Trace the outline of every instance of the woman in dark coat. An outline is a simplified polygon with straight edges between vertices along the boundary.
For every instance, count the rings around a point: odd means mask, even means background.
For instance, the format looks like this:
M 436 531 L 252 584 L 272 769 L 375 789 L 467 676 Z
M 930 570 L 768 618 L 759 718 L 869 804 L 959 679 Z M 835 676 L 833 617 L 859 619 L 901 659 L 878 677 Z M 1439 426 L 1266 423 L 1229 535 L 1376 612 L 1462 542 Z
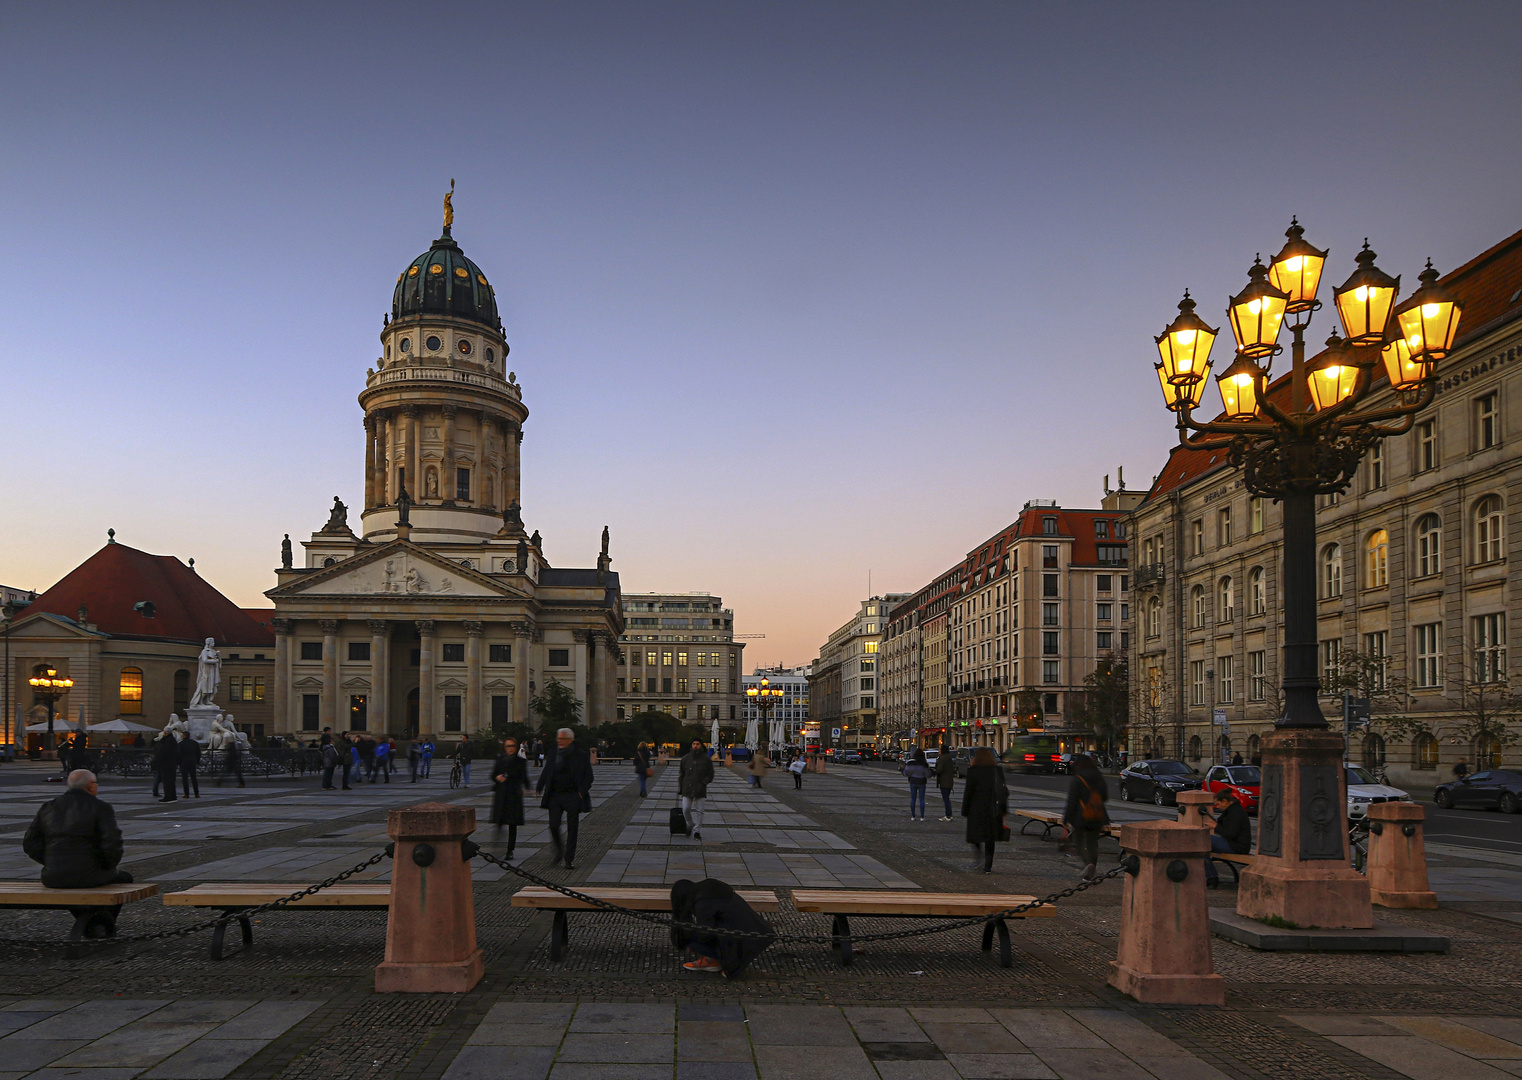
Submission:
M 640 741 L 634 753 L 633 762 L 634 770 L 638 778 L 641 798 L 647 797 L 647 780 L 651 772 L 650 757 L 650 751 L 647 743 Z
M 981 868 L 985 874 L 991 873 L 996 842 L 1008 839 L 1004 829 L 1004 817 L 1008 808 L 1008 789 L 1003 770 L 991 748 L 984 746 L 975 751 L 966 776 L 961 814 L 967 819 L 966 840 L 973 845 L 975 857 L 980 844 L 982 848 Z M 980 864 L 975 860 L 969 869 L 976 871 Z
M 1104 828 L 1111 824 L 1105 804 L 1108 798 L 1108 784 L 1090 755 L 1074 754 L 1071 764 L 1072 776 L 1063 815 L 1064 822 L 1070 829 L 1080 860 L 1083 864 L 1082 880 L 1090 880 L 1097 875 L 1098 842 Z
M 525 822 L 523 795 L 529 789 L 528 762 L 518 754 L 518 741 L 509 737 L 503 741 L 503 751 L 496 759 L 493 770 L 494 791 L 490 822 L 495 825 L 499 835 L 502 825 L 508 825 L 508 847 L 505 859 L 513 859 L 518 827 Z

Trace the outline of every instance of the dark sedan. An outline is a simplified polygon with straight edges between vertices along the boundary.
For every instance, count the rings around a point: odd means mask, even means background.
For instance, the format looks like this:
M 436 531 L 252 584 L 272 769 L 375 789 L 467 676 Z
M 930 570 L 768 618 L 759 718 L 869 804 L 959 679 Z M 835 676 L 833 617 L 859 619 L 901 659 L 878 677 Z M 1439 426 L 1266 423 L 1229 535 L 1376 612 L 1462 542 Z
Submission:
M 1491 769 L 1438 785 L 1434 792 L 1434 802 L 1441 808 L 1497 809 L 1507 813 L 1522 813 L 1522 773 L 1508 770 Z
M 1177 794 L 1181 791 L 1201 789 L 1203 781 L 1201 776 L 1181 761 L 1169 759 L 1149 759 L 1132 763 L 1121 772 L 1119 779 L 1120 798 L 1124 801 L 1151 801 L 1160 806 L 1175 804 Z

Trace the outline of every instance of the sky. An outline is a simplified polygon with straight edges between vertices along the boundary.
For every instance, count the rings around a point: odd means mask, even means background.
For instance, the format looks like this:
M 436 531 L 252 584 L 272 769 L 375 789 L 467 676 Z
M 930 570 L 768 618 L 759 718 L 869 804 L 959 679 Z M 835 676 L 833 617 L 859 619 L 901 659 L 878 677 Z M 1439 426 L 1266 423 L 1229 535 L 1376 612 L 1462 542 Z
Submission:
M 439 234 L 442 195 L 456 180 L 454 236 L 493 281 L 529 415 L 523 447 L 523 513 L 555 566 L 593 566 L 605 523 L 625 591 L 713 591 L 734 609 L 748 664 L 805 664 L 868 591 L 917 590 L 1039 498 L 1090 508 L 1123 466 L 1128 487 L 1147 487 L 1176 438 L 1155 383 L 1153 343 L 1187 286 L 1215 326 L 1256 253 L 1277 251 L 1292 213 L 1330 254 L 1324 289 L 1344 279 L 1365 236 L 1409 292 L 1426 257 L 1447 271 L 1521 228 L 1522 6 L 1514 3 L 1125 4 L 1121 3 L 444 4 L 13 4 L 0 7 L 0 241 L 9 283 L 0 293 L 0 583 L 42 590 L 97 549 L 113 527 L 121 543 L 183 558 L 240 605 L 265 605 L 284 532 L 299 541 L 324 524 L 332 497 L 363 502 L 361 390 L 398 272 Z

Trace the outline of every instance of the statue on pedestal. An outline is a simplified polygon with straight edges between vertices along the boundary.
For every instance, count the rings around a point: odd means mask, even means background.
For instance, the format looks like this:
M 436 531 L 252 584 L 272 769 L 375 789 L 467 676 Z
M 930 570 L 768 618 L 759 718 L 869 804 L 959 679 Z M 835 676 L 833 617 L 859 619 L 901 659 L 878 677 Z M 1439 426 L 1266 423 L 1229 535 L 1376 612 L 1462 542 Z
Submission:
M 191 707 L 211 705 L 215 694 L 219 686 L 221 661 L 219 652 L 214 648 L 214 638 L 207 637 L 199 657 L 196 687 L 190 703 Z

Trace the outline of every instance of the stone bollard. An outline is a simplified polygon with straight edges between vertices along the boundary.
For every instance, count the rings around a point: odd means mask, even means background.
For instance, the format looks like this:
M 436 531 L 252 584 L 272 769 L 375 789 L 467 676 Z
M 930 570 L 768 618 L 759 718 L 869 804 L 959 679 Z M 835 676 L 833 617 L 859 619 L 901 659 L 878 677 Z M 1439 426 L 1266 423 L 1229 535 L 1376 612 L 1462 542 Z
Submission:
M 1122 824 L 1120 844 L 1134 861 L 1137 872 L 1123 875 L 1122 921 L 1117 959 L 1112 962 L 1108 983 L 1141 1002 L 1160 1004 L 1225 1005 L 1224 979 L 1213 971 L 1203 858 L 1209 847 L 1208 833 L 1197 826 L 1170 822 Z
M 1367 870 L 1373 904 L 1390 908 L 1434 909 L 1438 906 L 1434 892 L 1429 887 L 1422 826 L 1425 816 L 1424 808 L 1411 802 L 1387 802 L 1371 805 L 1368 812 L 1370 827 Z
M 1213 793 L 1202 791 L 1183 791 L 1176 794 L 1179 823 L 1192 823 L 1212 833 L 1216 824 L 1211 811 L 1214 799 Z
M 808 772 L 823 774 L 826 772 L 826 762 L 824 756 L 818 753 L 808 754 L 807 766 L 806 767 Z
M 435 802 L 388 812 L 388 834 L 395 841 L 385 959 L 376 969 L 377 993 L 463 993 L 473 988 L 483 977 L 484 962 L 476 941 L 471 874 L 462 846 L 476 826 L 474 809 Z
M 599 756 L 598 751 L 594 748 L 589 751 L 589 759 L 591 764 L 595 765 L 599 763 Z

